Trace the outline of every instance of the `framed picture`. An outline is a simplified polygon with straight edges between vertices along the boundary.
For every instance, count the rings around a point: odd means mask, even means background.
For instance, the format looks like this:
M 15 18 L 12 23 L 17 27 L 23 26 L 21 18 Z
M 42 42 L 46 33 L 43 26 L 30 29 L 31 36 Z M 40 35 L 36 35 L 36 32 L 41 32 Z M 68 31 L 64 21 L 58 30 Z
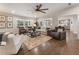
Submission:
M 7 17 L 7 21 L 13 21 L 13 19 L 10 15 L 10 17 Z
M 13 28 L 13 22 L 7 22 L 7 27 L 9 28 Z
M 5 21 L 5 16 L 0 16 L 0 21 Z
M 0 28 L 5 28 L 6 27 L 5 22 L 0 22 Z

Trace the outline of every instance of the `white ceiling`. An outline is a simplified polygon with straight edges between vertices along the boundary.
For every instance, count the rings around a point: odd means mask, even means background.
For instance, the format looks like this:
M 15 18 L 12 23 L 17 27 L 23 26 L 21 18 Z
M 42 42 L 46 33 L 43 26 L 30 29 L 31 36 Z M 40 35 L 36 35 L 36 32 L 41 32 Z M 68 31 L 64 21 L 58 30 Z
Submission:
M 36 17 L 34 16 L 38 17 L 51 16 L 52 17 L 58 13 L 59 12 L 63 10 L 64 9 L 75 6 L 76 5 L 78 4 L 75 3 L 71 4 L 70 6 L 66 3 L 41 3 L 43 4 L 42 8 L 48 8 L 50 9 L 46 11 L 47 13 L 46 14 L 40 13 L 34 11 L 35 7 L 37 4 L 35 3 L 0 3 L 0 11 L 4 12 L 11 13 L 22 16 L 32 17 Z

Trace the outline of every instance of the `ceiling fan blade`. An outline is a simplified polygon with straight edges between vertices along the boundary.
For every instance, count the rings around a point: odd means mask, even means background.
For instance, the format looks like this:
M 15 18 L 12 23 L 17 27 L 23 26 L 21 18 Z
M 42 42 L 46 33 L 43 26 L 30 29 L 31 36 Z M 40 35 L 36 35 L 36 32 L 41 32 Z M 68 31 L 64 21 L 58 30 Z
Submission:
M 40 12 L 45 13 L 47 13 L 41 10 L 39 10 Z
M 42 10 L 48 10 L 48 8 L 44 8 L 46 9 L 39 9 Z
M 39 10 L 42 6 L 42 4 L 39 4 L 38 7 Z

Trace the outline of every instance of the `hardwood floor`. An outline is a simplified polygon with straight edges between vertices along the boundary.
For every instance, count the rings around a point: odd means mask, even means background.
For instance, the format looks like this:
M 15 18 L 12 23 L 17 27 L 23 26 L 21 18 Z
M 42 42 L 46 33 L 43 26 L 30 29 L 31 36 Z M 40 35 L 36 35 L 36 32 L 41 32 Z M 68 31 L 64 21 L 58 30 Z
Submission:
M 59 40 L 52 39 L 42 44 L 37 47 L 32 49 L 33 50 L 28 50 L 26 46 L 23 46 L 23 49 L 20 50 L 18 54 L 19 55 L 78 55 L 79 53 L 79 40 L 75 38 L 77 38 L 77 37 L 74 33 L 70 32 L 67 32 L 67 36 L 66 40 L 59 41 Z

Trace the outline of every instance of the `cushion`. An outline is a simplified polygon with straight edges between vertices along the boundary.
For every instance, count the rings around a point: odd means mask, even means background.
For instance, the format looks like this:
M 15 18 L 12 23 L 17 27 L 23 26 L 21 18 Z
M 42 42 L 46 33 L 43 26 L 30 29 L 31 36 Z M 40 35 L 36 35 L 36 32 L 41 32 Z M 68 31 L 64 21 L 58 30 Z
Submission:
M 9 34 L 7 38 L 10 39 L 12 39 L 16 36 L 13 34 Z
M 62 29 L 58 29 L 57 32 L 62 32 L 64 30 Z
M 5 46 L 6 44 L 6 42 L 2 41 L 1 44 L 1 46 Z

